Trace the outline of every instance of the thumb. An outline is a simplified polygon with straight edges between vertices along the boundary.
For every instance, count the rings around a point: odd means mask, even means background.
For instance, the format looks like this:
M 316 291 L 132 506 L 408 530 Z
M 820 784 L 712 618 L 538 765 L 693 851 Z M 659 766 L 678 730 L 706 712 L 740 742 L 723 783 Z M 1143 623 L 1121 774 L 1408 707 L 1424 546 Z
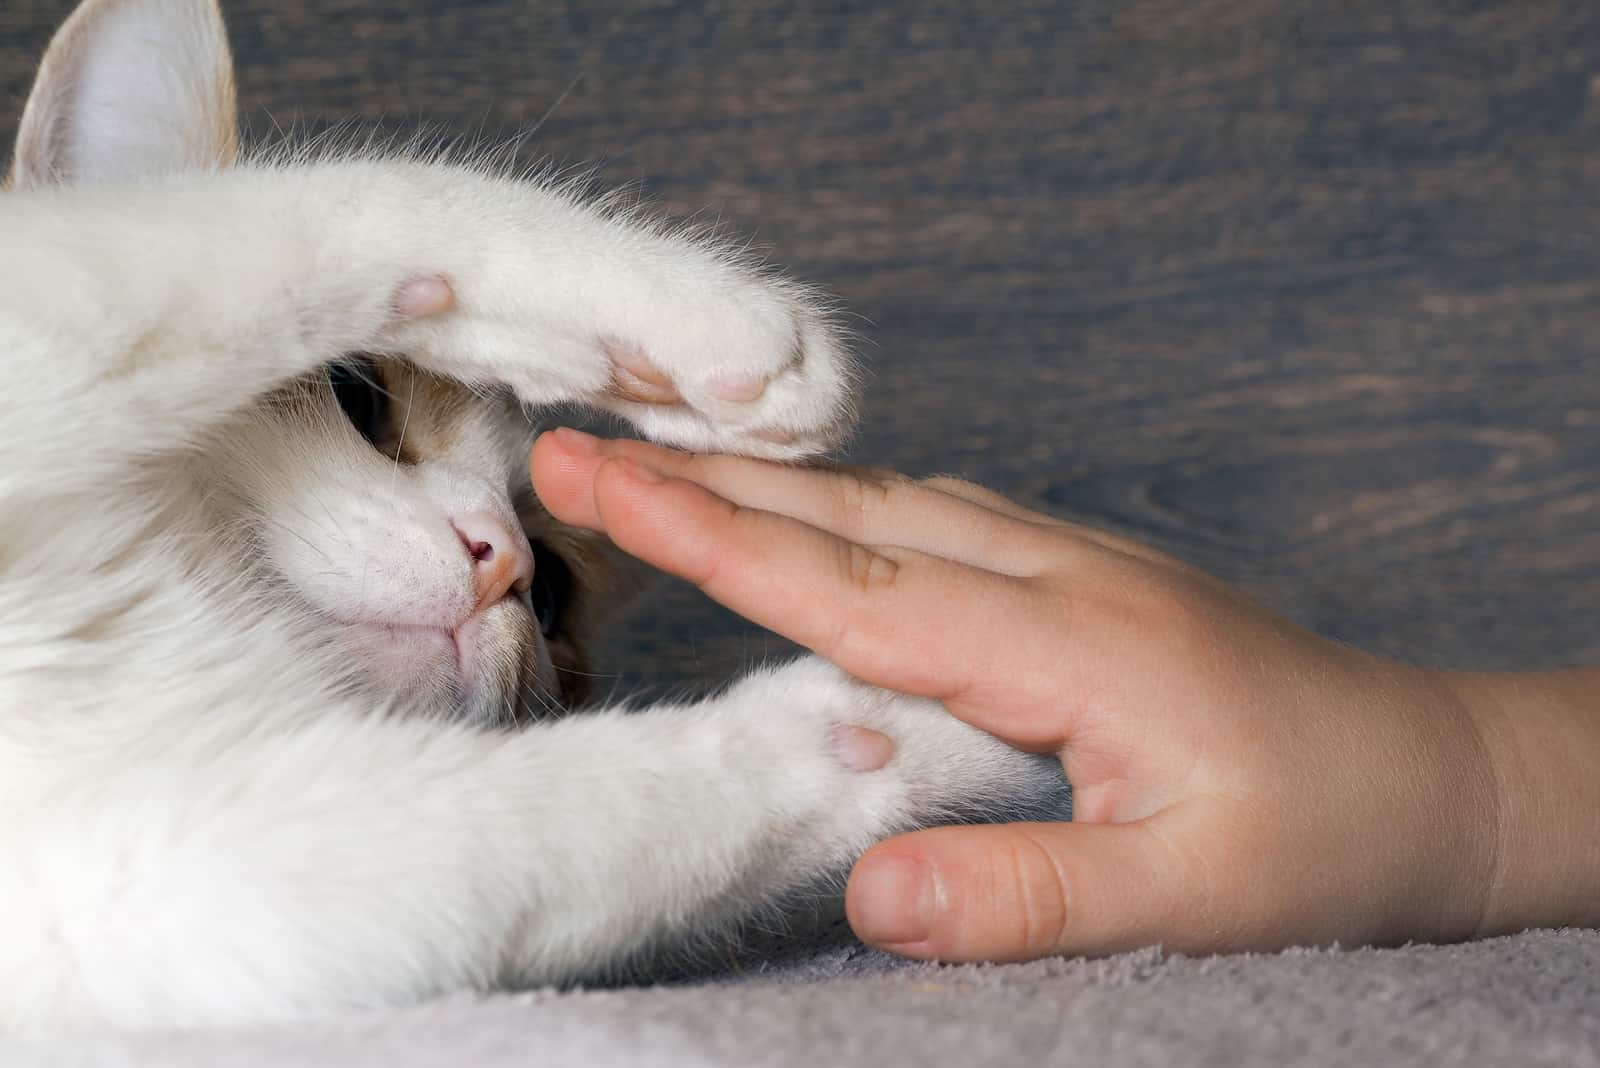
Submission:
M 1204 916 L 1205 889 L 1193 884 L 1183 860 L 1152 823 L 1160 816 L 1134 824 L 1027 823 L 936 828 L 894 838 L 871 849 L 856 865 L 846 890 L 846 911 L 853 930 L 866 942 L 904 956 L 951 961 L 1018 961 L 1056 954 L 1105 954 L 1161 942 L 1174 947 L 1205 944 L 1216 939 Z

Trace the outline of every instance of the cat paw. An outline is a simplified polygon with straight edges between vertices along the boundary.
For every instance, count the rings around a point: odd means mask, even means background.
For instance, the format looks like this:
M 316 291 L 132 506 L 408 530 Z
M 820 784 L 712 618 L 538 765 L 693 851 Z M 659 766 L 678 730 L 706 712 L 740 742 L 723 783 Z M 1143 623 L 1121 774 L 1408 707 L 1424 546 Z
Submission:
M 606 390 L 598 403 L 633 422 L 649 439 L 697 451 L 733 452 L 786 460 L 822 452 L 838 444 L 852 423 L 855 375 L 842 338 L 827 318 L 801 298 L 769 293 L 749 293 L 723 301 L 717 324 L 663 321 L 649 338 L 608 336 L 597 340 L 610 369 Z
M 1022 752 L 955 718 L 938 703 L 867 686 L 818 658 L 803 658 L 773 671 L 753 673 L 730 692 L 741 707 L 761 709 L 764 737 L 778 743 L 785 728 L 799 733 L 783 742 L 797 767 L 816 766 L 809 779 L 826 799 L 831 818 L 817 825 L 824 838 L 844 845 L 843 853 L 853 854 L 887 835 L 945 822 L 1061 818 L 1065 811 L 1066 785 L 1059 760 Z
M 836 762 L 859 775 L 865 790 L 874 797 L 894 833 L 940 823 L 1060 818 L 1065 809 L 1066 785 L 1059 760 L 1022 752 L 955 718 L 937 702 L 909 697 L 849 680 L 843 683 L 854 690 L 849 716 L 838 721 L 830 738 L 830 750 Z
M 570 322 L 553 326 L 539 308 L 526 309 L 486 284 L 457 293 L 460 282 L 443 274 L 414 276 L 400 284 L 391 297 L 392 325 L 383 345 L 435 372 L 474 384 L 487 381 L 505 384 L 531 407 L 574 401 L 595 405 L 629 420 L 650 440 L 695 451 L 739 453 L 773 459 L 793 459 L 821 453 L 838 444 L 853 422 L 856 376 L 844 337 L 815 298 L 801 286 L 714 262 L 667 273 L 641 288 L 650 297 L 623 301 L 616 313 L 597 307 L 572 314 Z M 509 303 L 510 311 L 495 308 L 496 299 Z
M 1059 760 L 1022 752 L 956 719 L 938 703 L 867 686 L 819 658 L 804 657 L 786 664 L 754 670 L 695 711 L 677 708 L 656 722 L 671 724 L 674 739 L 715 755 L 717 806 L 727 810 L 703 823 L 695 837 L 707 849 L 716 845 L 719 832 L 740 861 L 726 869 L 731 884 L 719 896 L 738 910 L 832 885 L 871 846 L 893 835 L 943 823 L 1065 818 L 1066 785 Z
M 395 203 L 439 209 L 427 245 L 427 267 L 399 280 L 373 350 L 401 356 L 430 371 L 469 383 L 507 386 L 529 407 L 576 403 L 599 407 L 629 420 L 648 438 L 682 448 L 792 459 L 834 448 L 851 426 L 857 378 L 844 333 L 819 293 L 766 270 L 738 249 L 650 221 L 609 213 L 547 186 L 484 181 L 448 168 L 420 167 L 379 177 L 400 184 Z M 392 256 L 404 264 L 421 258 Z

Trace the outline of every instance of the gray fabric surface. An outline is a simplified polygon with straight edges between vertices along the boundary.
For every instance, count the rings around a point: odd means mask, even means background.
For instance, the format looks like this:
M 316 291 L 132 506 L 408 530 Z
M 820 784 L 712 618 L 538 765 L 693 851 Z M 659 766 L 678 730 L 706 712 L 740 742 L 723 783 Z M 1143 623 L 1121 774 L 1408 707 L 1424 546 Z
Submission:
M 1321 0 L 1018 0 L 1002 5 L 872 0 L 815 5 L 589 0 L 415 2 L 227 0 L 247 120 L 261 133 L 303 119 L 426 120 L 495 137 L 540 127 L 529 149 L 563 161 L 606 160 L 605 182 L 637 180 L 672 213 L 713 212 L 840 296 L 863 319 L 872 371 L 856 461 L 962 474 L 1036 507 L 1147 541 L 1213 571 L 1315 630 L 1381 652 L 1445 666 L 1526 667 L 1600 660 L 1600 380 L 1593 359 L 1600 326 L 1600 4 L 1584 0 Z M 830 938 L 774 948 L 772 960 L 669 987 L 455 999 L 308 1028 L 33 1049 L 0 1043 L 0 1065 L 445 1065 L 1078 1063 L 1110 1068 L 1149 1064 L 1595 1065 L 1600 1058 L 1600 934 L 1567 930 L 1453 947 L 1184 960 L 1144 953 L 1108 960 L 970 969 L 903 968 Z M 619 690 L 713 682 L 781 647 L 671 584 L 647 602 L 604 660 Z M 0 12 L 0 143 L 7 143 L 35 58 L 73 0 L 3 0 Z
M 899 964 L 873 953 L 843 949 L 742 981 L 618 990 L 450 998 L 406 1011 L 368 1014 L 329 1024 L 237 1034 L 135 1038 L 44 1048 L 0 1043 L 0 1063 L 21 1068 L 35 1065 L 368 1067 L 379 1068 L 469 1065 L 485 1068 L 519 1065 L 868 1065 L 878 1068 L 931 1064 L 1192 1065 L 1600 1065 L 1600 931 L 1540 931 L 1467 945 L 1186 959 L 1145 951 L 1104 960 L 1051 960 L 1019 965 L 945 967 Z

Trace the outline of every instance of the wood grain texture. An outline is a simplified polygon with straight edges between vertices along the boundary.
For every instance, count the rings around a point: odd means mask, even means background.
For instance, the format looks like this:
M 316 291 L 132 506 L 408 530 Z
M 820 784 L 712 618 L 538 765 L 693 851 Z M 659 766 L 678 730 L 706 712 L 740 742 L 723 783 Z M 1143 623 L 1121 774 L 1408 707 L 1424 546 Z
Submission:
M 1581 2 L 1165 0 L 768 4 L 472 0 L 452 3 L 225 2 L 236 42 L 242 104 L 256 133 L 350 117 L 405 129 L 421 119 L 497 139 L 539 128 L 524 150 L 566 162 L 599 161 L 604 183 L 633 182 L 674 214 L 711 213 L 770 247 L 775 258 L 836 291 L 859 316 L 873 377 L 854 460 L 972 477 L 1034 506 L 1134 535 L 1216 571 L 1324 634 L 1418 661 L 1499 668 L 1600 660 L 1600 4 Z M 609 652 L 621 687 L 716 677 L 783 646 L 669 585 L 636 614 Z M 67 0 L 6 0 L 0 16 L 0 132 L 8 141 L 32 67 Z

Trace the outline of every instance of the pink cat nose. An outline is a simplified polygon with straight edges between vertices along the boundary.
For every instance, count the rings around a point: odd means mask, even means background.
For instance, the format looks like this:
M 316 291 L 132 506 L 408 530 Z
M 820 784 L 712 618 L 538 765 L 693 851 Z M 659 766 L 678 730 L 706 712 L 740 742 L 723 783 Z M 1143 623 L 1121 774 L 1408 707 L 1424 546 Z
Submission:
M 472 512 L 453 518 L 452 523 L 471 559 L 476 611 L 489 607 L 512 593 L 524 593 L 530 588 L 534 573 L 534 558 L 526 538 L 490 512 Z

